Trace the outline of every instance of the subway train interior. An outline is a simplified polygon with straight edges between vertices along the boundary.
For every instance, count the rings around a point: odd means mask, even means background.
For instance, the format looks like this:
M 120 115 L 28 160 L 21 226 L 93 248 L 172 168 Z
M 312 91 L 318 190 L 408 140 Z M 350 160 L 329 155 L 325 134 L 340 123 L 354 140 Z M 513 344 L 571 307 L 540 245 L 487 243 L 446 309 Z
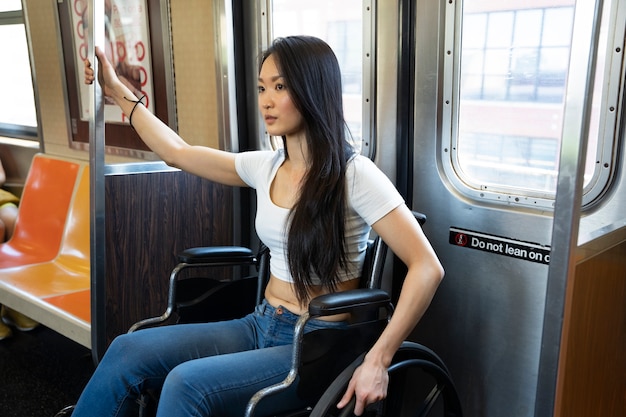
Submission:
M 210 246 L 260 247 L 255 228 L 256 199 L 252 190 L 217 184 L 169 166 L 142 142 L 124 113 L 105 96 L 99 83 L 83 83 L 84 59 L 95 62 L 94 45 L 103 49 L 122 77 L 146 99 L 141 103 L 189 143 L 234 152 L 278 149 L 283 143 L 266 132 L 257 101 L 258 56 L 276 38 L 292 35 L 315 35 L 330 44 L 341 66 L 344 114 L 354 148 L 375 163 L 393 183 L 410 209 L 426 215 L 423 229 L 446 272 L 431 303 L 408 339 L 434 351 L 443 361 L 452 383 L 433 404 L 432 415 L 446 413 L 446 390 L 454 390 L 464 417 L 617 417 L 626 415 L 626 134 L 625 87 L 626 0 L 0 0 L 0 161 L 7 177 L 1 188 L 18 197 L 16 227 L 0 246 L 0 303 L 8 332 L 0 342 L 0 415 L 50 417 L 75 402 L 112 340 L 140 320 L 161 315 L 168 304 L 170 277 L 181 252 L 188 248 Z M 396 298 L 405 267 L 390 251 L 384 259 L 385 291 Z M 428 376 L 424 373 L 392 387 L 410 398 Z M 218 269 L 225 280 L 234 281 L 254 268 Z M 241 297 L 237 291 L 220 301 L 230 305 Z

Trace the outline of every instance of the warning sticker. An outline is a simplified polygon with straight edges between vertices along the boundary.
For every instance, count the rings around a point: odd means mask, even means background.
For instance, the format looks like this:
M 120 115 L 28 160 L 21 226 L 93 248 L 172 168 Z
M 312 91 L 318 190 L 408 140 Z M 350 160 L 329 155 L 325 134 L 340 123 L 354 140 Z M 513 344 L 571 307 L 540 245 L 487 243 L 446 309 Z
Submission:
M 550 246 L 548 246 L 497 236 L 484 234 L 479 232 L 467 230 L 455 227 L 451 227 L 449 237 L 450 244 L 488 252 L 544 264 L 549 264 L 550 258 Z

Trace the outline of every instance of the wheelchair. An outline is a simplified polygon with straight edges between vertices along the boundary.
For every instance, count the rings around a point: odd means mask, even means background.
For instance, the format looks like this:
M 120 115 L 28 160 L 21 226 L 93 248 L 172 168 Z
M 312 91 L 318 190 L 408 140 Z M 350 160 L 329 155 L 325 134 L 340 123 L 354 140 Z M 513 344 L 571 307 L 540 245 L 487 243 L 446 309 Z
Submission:
M 365 354 L 377 339 L 394 311 L 390 295 L 382 289 L 383 269 L 388 250 L 381 238 L 375 237 L 369 241 L 359 289 L 323 295 L 311 300 L 308 310 L 298 320 L 294 335 L 291 371 L 281 383 L 261 389 L 247 403 L 245 417 L 252 417 L 261 400 L 271 401 L 271 396 L 297 383 L 298 395 L 310 405 L 301 410 L 287 410 L 274 417 L 325 416 L 347 417 L 353 415 L 354 400 L 342 410 L 335 409 L 335 405 L 344 393 L 353 371 L 362 361 Z M 269 277 L 269 250 L 263 246 L 256 254 L 249 248 L 230 246 L 226 247 L 202 247 L 186 249 L 178 257 L 178 264 L 170 273 L 167 308 L 162 315 L 137 322 L 129 329 L 129 333 L 148 326 L 160 325 L 169 321 L 180 323 L 215 321 L 240 317 L 252 311 L 262 299 L 264 286 Z M 429 348 L 414 342 L 405 341 L 396 354 L 388 371 L 390 378 L 387 398 L 366 408 L 365 416 L 413 416 L 442 415 L 448 417 L 462 417 L 460 401 L 451 376 L 443 360 Z M 183 277 L 183 271 L 217 267 L 247 268 L 257 273 L 246 277 L 223 280 L 196 276 Z M 350 325 L 345 329 L 327 329 L 314 331 L 304 334 L 304 326 L 309 319 L 350 312 Z M 140 400 L 140 417 L 146 417 L 154 414 L 159 393 L 146 392 Z M 427 219 L 422 213 L 413 212 L 421 225 Z

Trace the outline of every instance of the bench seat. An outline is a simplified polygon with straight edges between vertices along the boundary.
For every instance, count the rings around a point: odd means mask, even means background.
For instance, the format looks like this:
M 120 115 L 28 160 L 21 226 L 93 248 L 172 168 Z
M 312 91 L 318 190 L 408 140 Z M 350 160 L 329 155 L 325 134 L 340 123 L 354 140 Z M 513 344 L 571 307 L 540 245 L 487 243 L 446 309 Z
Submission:
M 88 166 L 81 166 L 77 177 L 79 181 L 74 181 L 73 191 L 57 254 L 49 261 L 7 267 L 0 269 L 0 303 L 12 308 L 77 342 L 89 348 L 91 344 L 90 306 L 90 216 L 89 171 Z

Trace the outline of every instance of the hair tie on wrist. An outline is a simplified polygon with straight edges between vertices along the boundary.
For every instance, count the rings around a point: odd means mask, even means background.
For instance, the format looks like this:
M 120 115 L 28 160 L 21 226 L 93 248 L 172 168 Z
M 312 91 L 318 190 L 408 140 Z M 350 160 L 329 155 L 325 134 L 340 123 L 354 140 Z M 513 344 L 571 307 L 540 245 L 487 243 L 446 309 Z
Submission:
M 142 100 L 146 97 L 145 93 L 141 98 L 137 100 L 133 100 L 129 99 L 125 96 L 123 98 L 128 101 L 134 103 L 135 103 L 130 113 L 129 118 L 129 123 L 132 128 L 135 129 L 132 123 L 132 120 L 133 114 L 138 104 L 140 103 L 145 106 L 145 105 Z

